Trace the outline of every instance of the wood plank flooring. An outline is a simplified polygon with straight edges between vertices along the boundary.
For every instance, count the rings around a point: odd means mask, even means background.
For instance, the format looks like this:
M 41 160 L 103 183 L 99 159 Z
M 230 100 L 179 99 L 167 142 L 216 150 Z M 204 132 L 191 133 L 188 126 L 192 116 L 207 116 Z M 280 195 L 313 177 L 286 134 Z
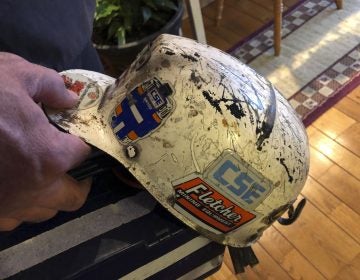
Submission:
M 310 176 L 301 194 L 307 198 L 308 202 L 299 220 L 291 226 L 285 227 L 275 223 L 253 247 L 260 264 L 252 268 L 247 268 L 245 274 L 235 275 L 229 255 L 225 253 L 223 267 L 215 274 L 208 278 L 212 280 L 229 279 L 345 279 L 349 280 L 360 279 L 360 85 L 307 128 L 309 137 L 311 155 Z M 208 43 L 225 51 L 272 19 L 272 0 L 225 0 L 223 16 L 219 27 L 215 27 L 216 9 L 216 1 L 203 9 L 204 21 Z M 193 37 L 188 20 L 184 20 L 183 25 L 184 36 Z M 284 0 L 284 9 L 286 10 L 297 2 L 296 0 Z

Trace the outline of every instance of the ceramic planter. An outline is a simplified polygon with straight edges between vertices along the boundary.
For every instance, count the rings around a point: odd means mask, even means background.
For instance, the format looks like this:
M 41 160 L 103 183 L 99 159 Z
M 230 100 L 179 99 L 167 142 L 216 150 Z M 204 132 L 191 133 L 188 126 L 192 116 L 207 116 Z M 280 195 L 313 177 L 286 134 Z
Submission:
M 135 59 L 137 55 L 148 43 L 152 41 L 161 34 L 167 33 L 168 34 L 179 35 L 182 21 L 182 17 L 184 10 L 183 1 L 178 1 L 179 8 L 176 13 L 168 22 L 163 28 L 152 34 L 145 37 L 140 40 L 131 42 L 120 46 L 114 45 L 102 45 L 94 44 L 94 45 L 98 52 L 105 69 L 105 73 L 109 75 L 114 77 L 118 77 Z

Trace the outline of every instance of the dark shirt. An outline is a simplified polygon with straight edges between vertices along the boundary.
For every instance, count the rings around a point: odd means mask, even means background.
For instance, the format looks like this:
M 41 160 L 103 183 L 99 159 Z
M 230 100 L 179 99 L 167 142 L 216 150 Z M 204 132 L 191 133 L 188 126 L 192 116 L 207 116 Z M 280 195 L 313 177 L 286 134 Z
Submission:
M 95 49 L 93 48 L 91 40 L 92 28 L 95 5 L 95 0 L 0 0 L 0 51 L 10 52 L 18 55 L 34 63 L 42 65 L 59 71 L 77 68 L 102 72 L 103 69 Z

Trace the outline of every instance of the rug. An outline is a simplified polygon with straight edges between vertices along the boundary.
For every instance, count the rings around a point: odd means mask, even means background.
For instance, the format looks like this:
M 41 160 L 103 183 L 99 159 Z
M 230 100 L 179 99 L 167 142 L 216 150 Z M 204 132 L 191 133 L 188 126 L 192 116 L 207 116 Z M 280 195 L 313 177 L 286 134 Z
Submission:
M 293 7 L 287 10 L 283 16 L 281 55 L 276 58 L 273 53 L 273 26 L 272 21 L 260 29 L 249 37 L 241 41 L 231 48 L 228 52 L 242 61 L 270 80 L 289 101 L 305 124 L 308 125 L 339 100 L 360 84 L 360 0 L 344 0 L 344 6 L 343 10 L 337 10 L 333 0 L 305 0 L 299 2 Z

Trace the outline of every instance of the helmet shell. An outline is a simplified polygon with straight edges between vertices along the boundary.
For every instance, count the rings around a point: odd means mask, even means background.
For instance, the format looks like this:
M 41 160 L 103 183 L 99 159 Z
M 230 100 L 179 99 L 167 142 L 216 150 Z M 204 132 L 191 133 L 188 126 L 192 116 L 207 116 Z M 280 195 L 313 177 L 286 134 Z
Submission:
M 212 47 L 200 44 L 190 39 L 169 35 L 161 35 L 141 52 L 126 72 L 116 80 L 103 75 L 79 70 L 68 71 L 65 75 L 81 75 L 98 84 L 101 101 L 93 107 L 64 112 L 49 112 L 52 119 L 64 128 L 119 160 L 166 209 L 185 223 L 202 234 L 217 242 L 237 247 L 247 246 L 256 241 L 267 228 L 293 203 L 306 181 L 309 165 L 309 153 L 307 136 L 303 125 L 290 105 L 270 82 L 230 55 Z

